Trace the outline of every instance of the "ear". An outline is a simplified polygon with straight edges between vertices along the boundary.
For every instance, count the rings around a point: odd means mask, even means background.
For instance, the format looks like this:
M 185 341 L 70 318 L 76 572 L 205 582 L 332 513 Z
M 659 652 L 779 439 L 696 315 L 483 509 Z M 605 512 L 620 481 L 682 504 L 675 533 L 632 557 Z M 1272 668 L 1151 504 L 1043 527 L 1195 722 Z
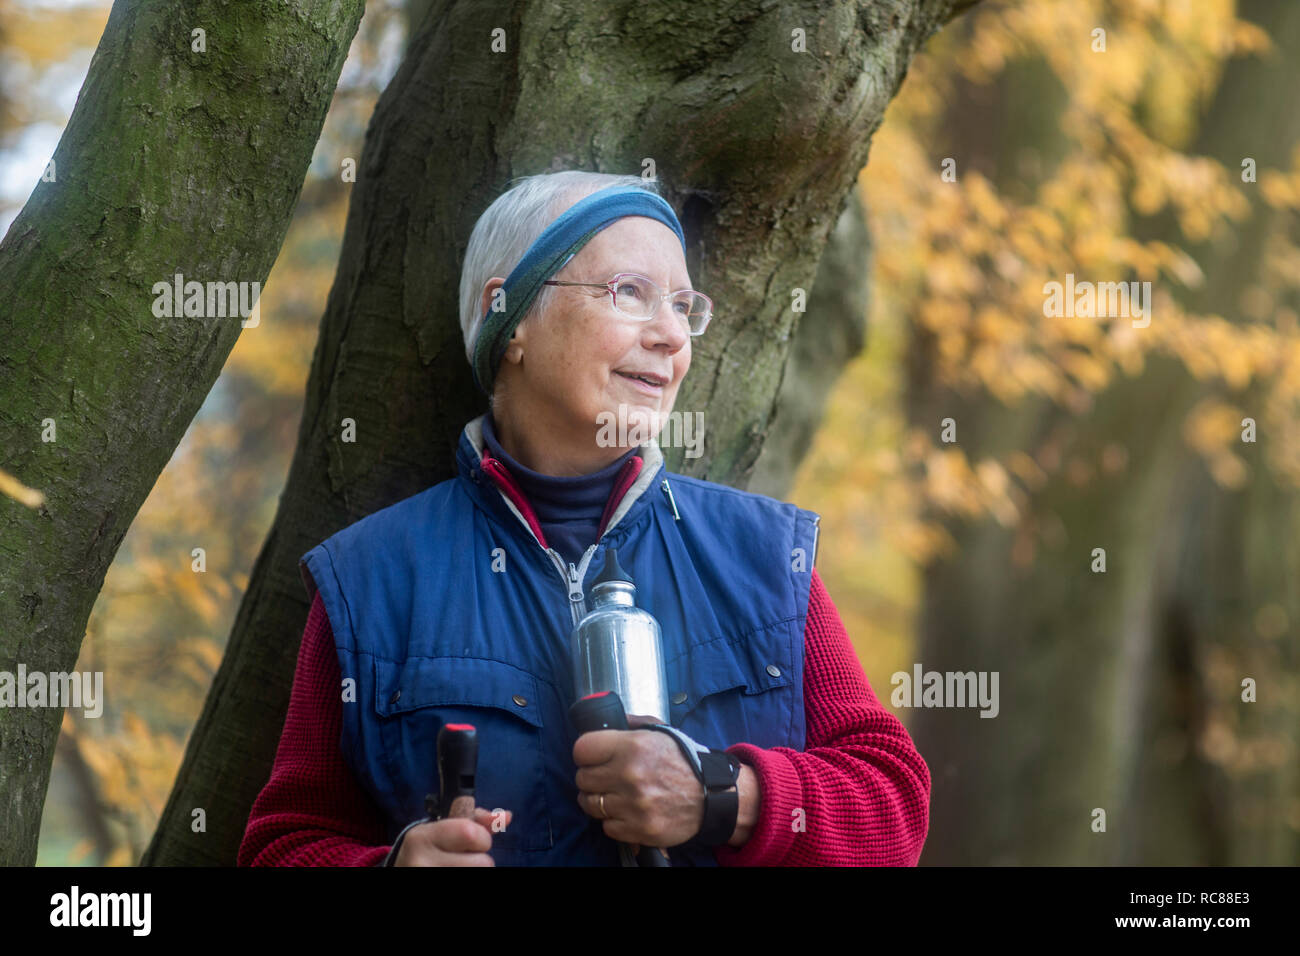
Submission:
M 521 323 L 513 333 L 502 356 L 502 362 L 509 362 L 513 364 L 520 364 L 523 358 L 526 333 L 522 328 L 525 323 Z
M 493 300 L 495 291 L 504 285 L 505 279 L 502 277 L 492 277 L 486 283 L 480 300 L 479 315 L 485 315 Z

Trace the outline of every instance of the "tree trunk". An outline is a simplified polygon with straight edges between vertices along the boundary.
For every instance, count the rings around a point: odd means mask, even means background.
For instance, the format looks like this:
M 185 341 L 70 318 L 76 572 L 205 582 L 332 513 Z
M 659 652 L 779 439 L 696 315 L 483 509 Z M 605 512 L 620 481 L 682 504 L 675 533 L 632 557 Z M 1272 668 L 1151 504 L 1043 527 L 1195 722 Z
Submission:
M 791 311 L 791 289 L 810 289 L 823 248 L 866 159 L 870 139 L 920 43 L 968 2 L 948 0 L 786 4 L 590 2 L 567 5 L 515 2 L 460 4 L 437 0 L 377 108 L 367 135 L 337 273 L 322 322 L 295 456 L 276 518 L 257 562 L 225 654 L 145 864 L 231 864 L 253 801 L 268 777 L 285 714 L 307 603 L 296 564 L 300 555 L 340 528 L 453 475 L 453 451 L 464 423 L 484 410 L 465 359 L 456 302 L 460 265 L 473 222 L 514 176 L 566 168 L 645 173 L 649 159 L 685 226 L 691 274 L 721 305 L 677 399 L 677 411 L 707 410 L 708 443 L 703 457 L 683 460 L 682 449 L 665 449 L 669 468 L 743 487 L 762 447 L 799 317 Z M 207 833 L 192 833 L 189 815 L 195 806 L 207 809 Z M 342 419 L 355 420 L 355 443 L 339 442 Z M 796 29 L 806 33 L 807 53 L 791 50 Z M 506 49 L 491 52 L 497 27 Z
M 826 401 L 844 368 L 862 351 L 866 339 L 870 289 L 871 243 L 862 200 L 855 188 L 850 195 L 820 262 L 812 289 L 786 364 L 773 420 L 748 487 L 751 491 L 783 499 L 821 423 Z
M 952 529 L 956 555 L 926 569 L 918 657 L 926 669 L 999 670 L 1003 710 L 995 721 L 953 710 L 917 710 L 909 727 L 934 774 L 927 864 L 1204 865 L 1294 863 L 1297 843 L 1286 816 L 1297 795 L 1293 719 L 1285 698 L 1296 679 L 1295 621 L 1300 620 L 1297 495 L 1266 468 L 1264 444 L 1242 447 L 1252 473 L 1245 489 L 1229 492 L 1213 484 L 1201 459 L 1183 443 L 1182 423 L 1196 402 L 1217 390 L 1168 356 L 1152 356 L 1137 379 L 1119 378 L 1079 417 L 1035 398 L 1009 410 L 992 398 L 959 396 L 930 382 L 924 342 L 918 342 L 911 421 L 934 432 L 942 415 L 957 416 L 971 460 L 1012 447 L 1055 447 L 1058 460 L 1097 462 L 1103 446 L 1116 442 L 1129 456 L 1123 472 L 1078 486 L 1060 469 L 1033 497 L 1028 527 L 1059 527 L 1028 563 L 1015 560 L 1016 536 L 990 521 Z M 1214 157 L 1233 171 L 1248 154 L 1263 167 L 1285 167 L 1300 130 L 1293 108 L 1273 117 L 1274 90 L 1295 88 L 1300 50 L 1300 8 L 1284 0 L 1243 4 L 1242 16 L 1261 25 L 1282 51 L 1277 57 L 1231 61 L 1190 152 Z M 1277 215 L 1261 203 L 1227 246 L 1192 249 L 1207 278 L 1204 289 L 1178 295 L 1185 309 L 1235 319 L 1243 290 L 1261 279 L 1262 247 Z M 1252 773 L 1226 773 L 1216 743 L 1229 726 L 1239 755 L 1260 742 L 1268 759 Z M 1269 646 L 1255 636 L 1254 614 L 1269 604 L 1283 607 L 1291 636 Z M 1140 226 L 1136 238 L 1185 244 L 1173 224 L 1163 218 Z M 1025 133 L 1044 156 L 1059 155 L 1059 142 L 1041 129 Z M 1260 703 L 1242 704 L 1240 679 L 1251 675 L 1260 682 Z M 1093 547 L 1107 549 L 1107 573 L 1089 571 Z M 1091 831 L 1093 808 L 1107 811 L 1107 832 Z M 1237 401 L 1259 420 L 1261 403 L 1243 397 Z M 1016 143 L 999 142 L 994 155 L 1016 156 Z
M 115 3 L 74 111 L 54 156 L 54 180 L 40 183 L 0 245 L 0 466 L 46 496 L 38 511 L 0 498 L 0 671 L 67 672 L 75 666 L 89 613 L 126 529 L 203 401 L 241 330 L 240 316 L 155 318 L 153 286 L 182 273 L 186 281 L 263 283 L 276 257 L 361 12 L 361 1 L 229 5 L 210 2 L 143 4 Z M 40 818 L 61 721 L 61 707 L 0 707 L 0 787 L 7 809 L 0 817 L 0 865 L 30 865 L 35 861 Z M 194 29 L 203 29 L 206 52 L 195 52 Z

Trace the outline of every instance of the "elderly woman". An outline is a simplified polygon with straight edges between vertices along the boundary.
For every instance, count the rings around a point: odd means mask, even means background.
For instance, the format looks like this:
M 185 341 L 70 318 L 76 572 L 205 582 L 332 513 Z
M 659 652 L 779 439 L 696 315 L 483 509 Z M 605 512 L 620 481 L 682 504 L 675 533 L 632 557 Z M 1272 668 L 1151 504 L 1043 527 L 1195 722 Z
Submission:
M 638 178 L 572 171 L 528 177 L 498 198 L 480 218 L 469 241 L 461 282 L 461 318 L 468 358 L 490 410 L 466 425 L 455 457 L 458 475 L 341 530 L 303 556 L 304 580 L 313 596 L 276 763 L 252 811 L 238 861 L 247 865 L 619 865 L 619 843 L 665 849 L 672 865 L 916 864 L 928 828 L 929 771 L 903 726 L 875 697 L 814 566 L 818 515 L 790 504 L 667 471 L 656 438 L 690 366 L 692 338 L 706 331 L 713 303 L 690 286 L 682 229 L 670 206 Z M 636 601 L 661 624 L 673 732 L 601 730 L 577 736 L 566 715 L 575 695 L 569 633 L 587 611 L 586 590 L 610 548 L 636 585 Z M 422 823 L 424 794 L 435 789 L 437 731 L 448 723 L 474 724 L 479 738 L 476 797 L 483 805 L 467 815 Z M 623 445 L 610 439 L 612 420 L 649 429 Z

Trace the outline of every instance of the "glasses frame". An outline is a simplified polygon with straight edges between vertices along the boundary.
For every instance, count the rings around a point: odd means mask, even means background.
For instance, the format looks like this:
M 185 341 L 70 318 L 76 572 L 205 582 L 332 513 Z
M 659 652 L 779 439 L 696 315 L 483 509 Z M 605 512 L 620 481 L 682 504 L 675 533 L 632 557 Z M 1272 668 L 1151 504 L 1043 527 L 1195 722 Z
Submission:
M 621 272 L 616 274 L 606 283 L 590 283 L 554 280 L 544 280 L 543 285 L 585 287 L 606 289 L 611 296 L 613 308 L 621 315 L 633 321 L 646 322 L 654 318 L 662 302 L 685 292 L 701 297 L 707 304 L 707 312 L 702 327 L 698 332 L 688 329 L 690 336 L 702 335 L 711 321 L 713 314 L 713 301 L 709 296 L 692 289 L 681 289 L 664 293 L 657 284 L 650 278 L 634 272 Z M 620 280 L 628 277 L 638 278 L 649 284 L 652 289 L 659 291 L 659 301 L 649 316 L 636 316 L 628 314 L 618 306 L 616 289 Z

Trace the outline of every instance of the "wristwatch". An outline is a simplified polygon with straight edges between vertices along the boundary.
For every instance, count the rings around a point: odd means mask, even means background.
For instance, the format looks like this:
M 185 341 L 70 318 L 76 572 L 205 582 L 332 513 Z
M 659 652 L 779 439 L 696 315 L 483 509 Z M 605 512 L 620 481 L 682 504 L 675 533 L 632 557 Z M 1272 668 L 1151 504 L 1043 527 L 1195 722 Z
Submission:
M 736 828 L 739 807 L 738 784 L 740 761 L 729 752 L 712 750 L 700 744 L 679 729 L 665 724 L 650 724 L 640 728 L 666 733 L 675 739 L 686 760 L 705 789 L 705 806 L 702 824 L 696 835 L 681 845 L 694 844 L 705 847 L 719 846 L 728 842 Z

